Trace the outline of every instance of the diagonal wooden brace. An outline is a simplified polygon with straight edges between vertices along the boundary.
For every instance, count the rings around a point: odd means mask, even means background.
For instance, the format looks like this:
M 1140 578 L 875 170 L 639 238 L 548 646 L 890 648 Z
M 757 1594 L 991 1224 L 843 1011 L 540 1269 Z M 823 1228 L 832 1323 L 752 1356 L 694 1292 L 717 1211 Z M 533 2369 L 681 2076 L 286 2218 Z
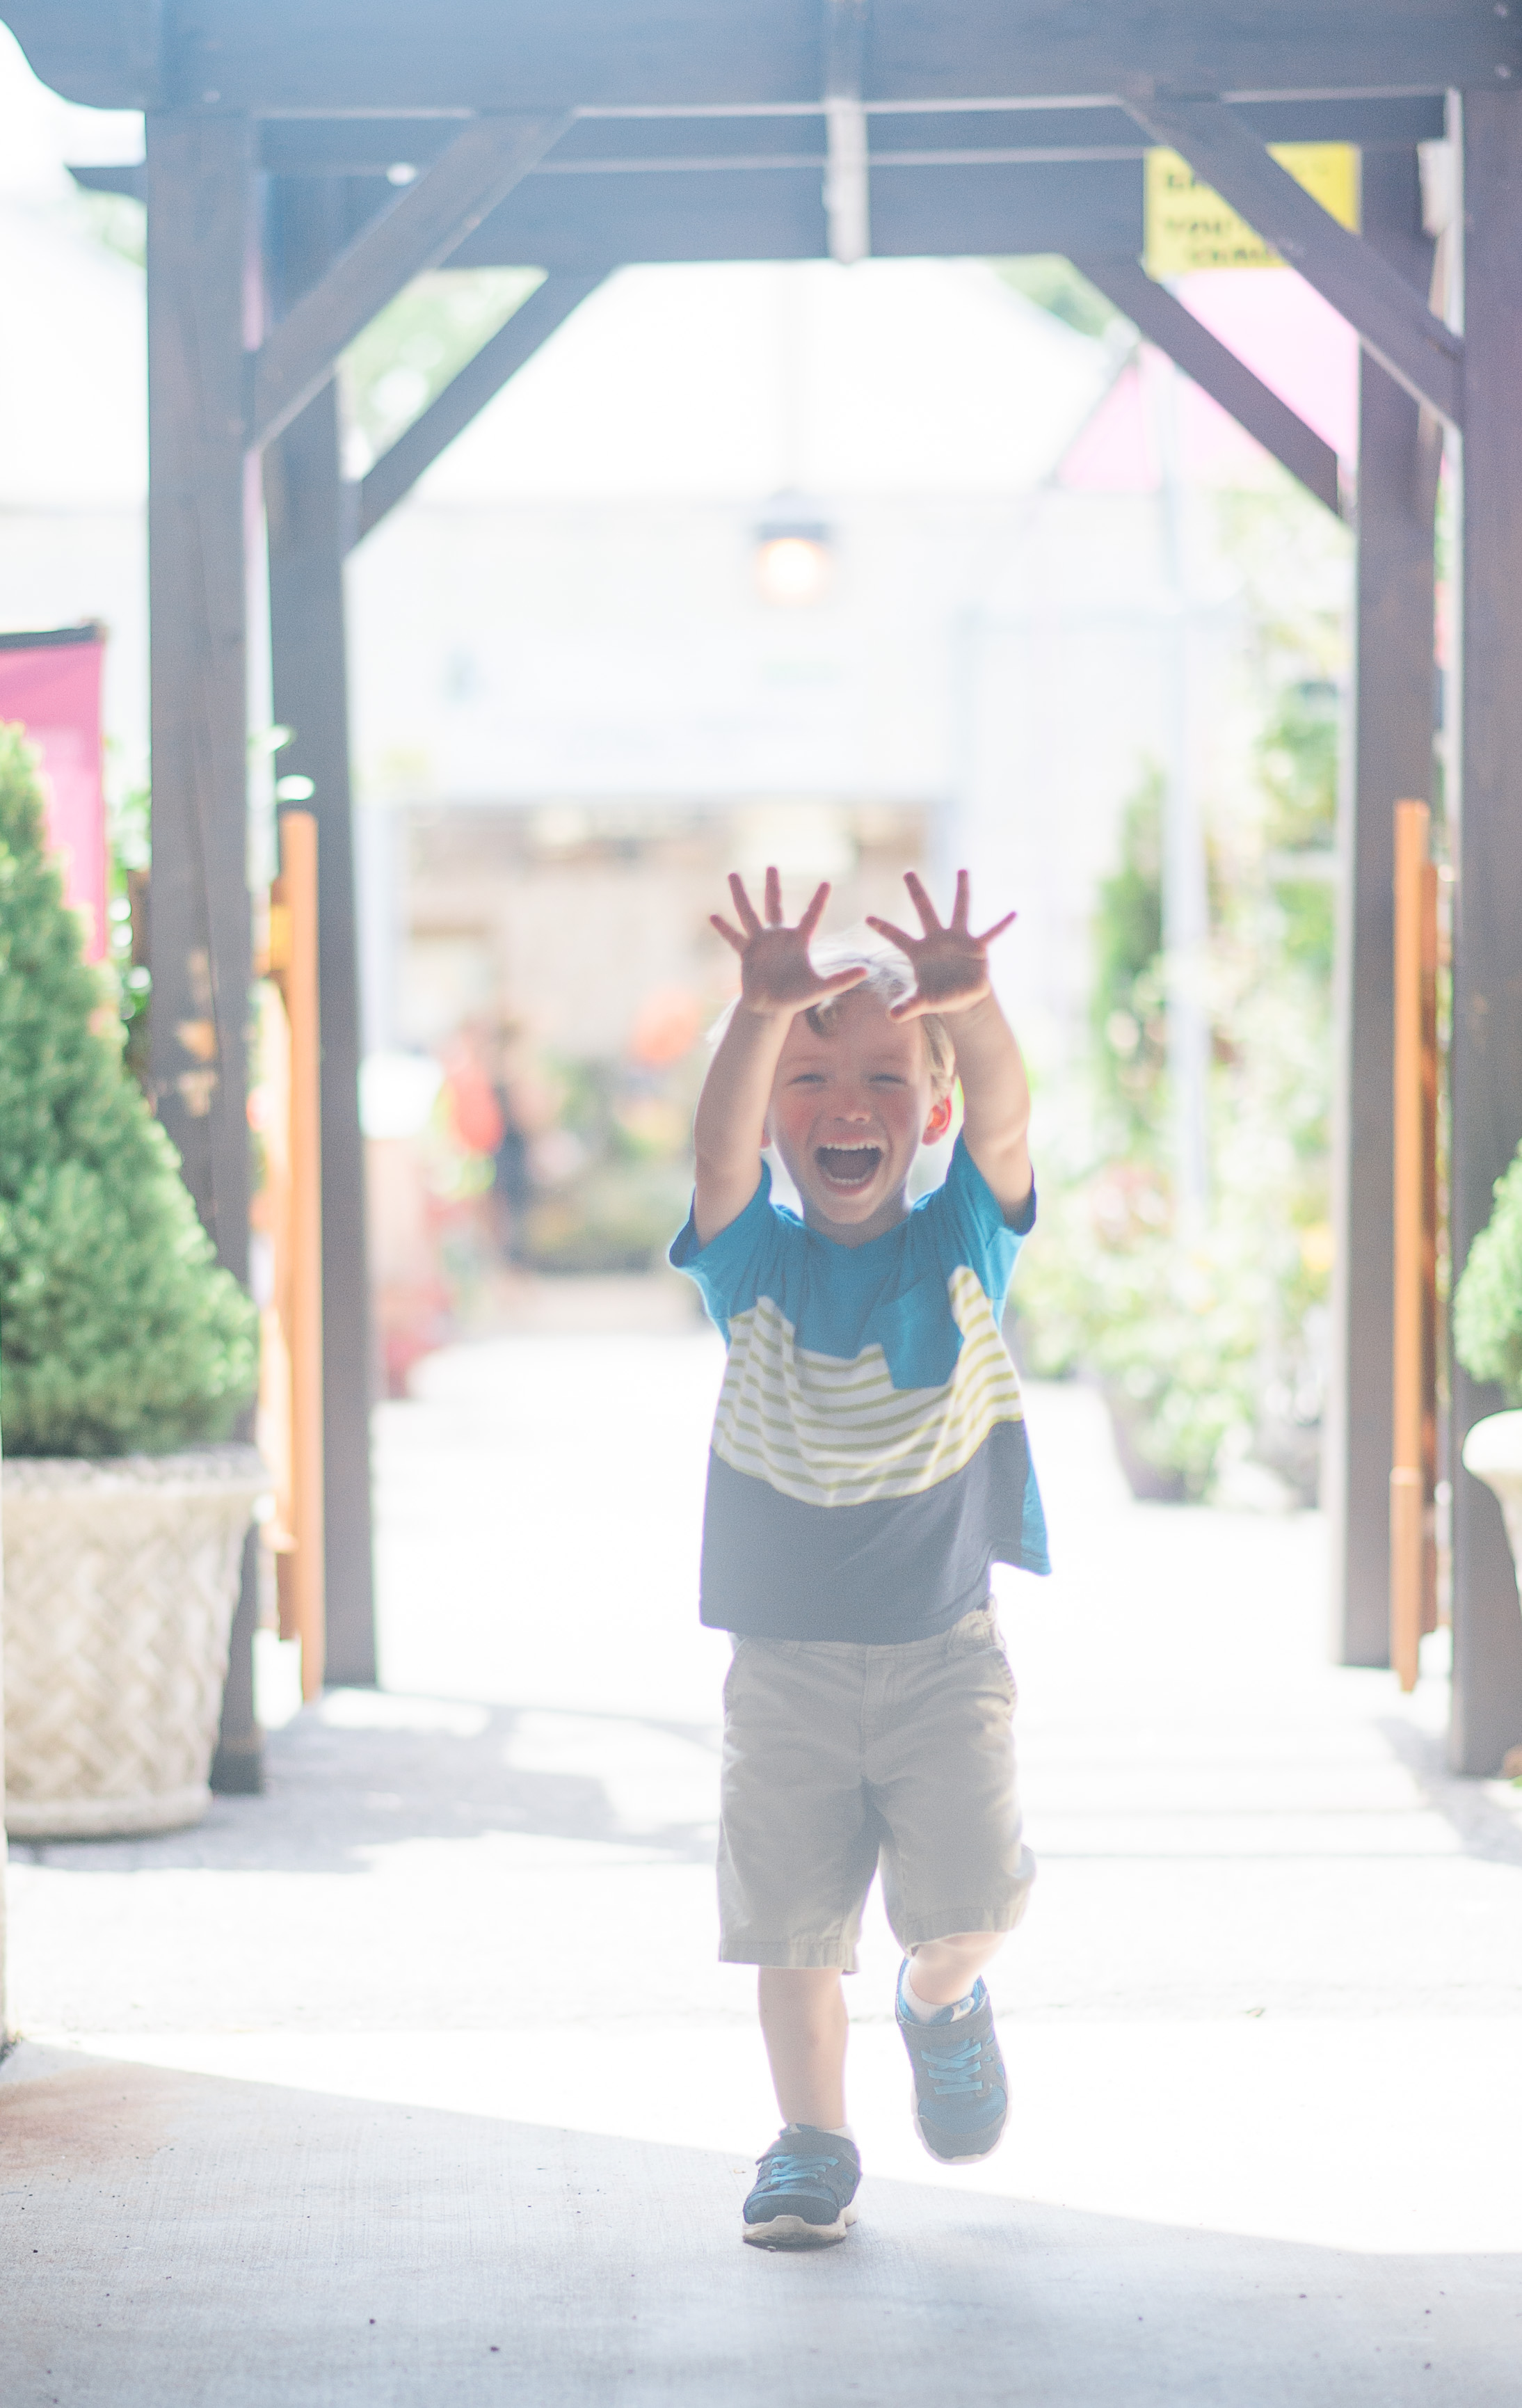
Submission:
M 1316 498 L 1336 515 L 1343 515 L 1338 457 L 1335 451 L 1161 285 L 1154 281 L 1138 263 L 1119 256 L 1074 253 L 1073 265 L 1134 323 L 1145 337 L 1163 351 Z
M 1416 291 L 1370 246 L 1342 226 L 1287 172 L 1229 107 L 1216 100 L 1126 94 L 1122 102 L 1131 116 L 1154 139 L 1179 151 L 1201 179 L 1220 194 L 1352 324 L 1363 346 L 1412 396 L 1457 429 L 1463 423 L 1463 341 L 1428 308 Z
M 289 425 L 327 380 L 346 345 L 414 278 L 444 261 L 554 144 L 572 120 L 562 116 L 478 118 L 470 123 L 384 216 L 364 229 L 275 328 L 253 358 L 249 438 L 250 448 L 262 448 Z
M 378 459 L 358 485 L 353 527 L 347 549 L 361 540 L 409 492 L 418 480 L 603 279 L 604 270 L 577 274 L 556 272 L 548 277 Z

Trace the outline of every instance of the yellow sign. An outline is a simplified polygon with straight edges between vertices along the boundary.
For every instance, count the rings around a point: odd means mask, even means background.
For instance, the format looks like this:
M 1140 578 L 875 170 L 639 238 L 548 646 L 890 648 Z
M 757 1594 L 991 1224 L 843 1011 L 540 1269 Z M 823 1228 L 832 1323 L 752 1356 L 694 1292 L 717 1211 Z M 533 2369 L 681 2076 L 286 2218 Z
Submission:
M 1279 256 L 1233 208 L 1196 178 L 1186 161 L 1172 150 L 1157 149 L 1147 151 L 1145 165 L 1145 265 L 1154 279 L 1166 279 L 1206 268 L 1280 266 Z M 1354 232 L 1358 228 L 1359 153 L 1356 145 L 1288 143 L 1271 146 L 1272 154 L 1336 221 Z

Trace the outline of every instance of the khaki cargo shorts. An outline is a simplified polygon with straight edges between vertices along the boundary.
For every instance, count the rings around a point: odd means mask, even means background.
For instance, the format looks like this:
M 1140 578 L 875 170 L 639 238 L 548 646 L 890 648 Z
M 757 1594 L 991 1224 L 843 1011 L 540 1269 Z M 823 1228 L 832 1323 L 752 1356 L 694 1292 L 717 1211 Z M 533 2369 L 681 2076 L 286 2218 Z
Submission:
M 1036 1867 L 1022 1842 L 1013 1750 L 1014 1682 L 990 1603 L 932 1638 L 891 1645 L 739 1639 L 725 1685 L 718 1882 L 721 1960 L 772 1967 L 855 1969 L 861 1907 L 880 1864 L 888 1921 L 905 1949 L 952 1933 L 1011 1930 L 1024 1912 Z

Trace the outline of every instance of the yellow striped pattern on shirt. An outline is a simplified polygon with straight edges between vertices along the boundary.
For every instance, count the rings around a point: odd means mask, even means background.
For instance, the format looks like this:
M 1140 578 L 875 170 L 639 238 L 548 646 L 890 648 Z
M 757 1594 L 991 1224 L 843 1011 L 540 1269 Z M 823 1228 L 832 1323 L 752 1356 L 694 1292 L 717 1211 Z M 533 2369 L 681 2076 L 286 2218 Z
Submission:
M 798 1501 L 830 1507 L 901 1498 L 925 1492 L 964 1469 L 997 1424 L 1024 1418 L 1017 1379 L 988 1298 L 974 1272 L 960 1266 L 947 1278 L 950 1307 L 963 1341 L 951 1380 L 933 1388 L 894 1389 L 882 1345 L 875 1342 L 850 1362 L 802 1348 L 777 1305 L 766 1297 L 731 1320 L 728 1367 L 716 1415 L 713 1449 L 727 1464 Z

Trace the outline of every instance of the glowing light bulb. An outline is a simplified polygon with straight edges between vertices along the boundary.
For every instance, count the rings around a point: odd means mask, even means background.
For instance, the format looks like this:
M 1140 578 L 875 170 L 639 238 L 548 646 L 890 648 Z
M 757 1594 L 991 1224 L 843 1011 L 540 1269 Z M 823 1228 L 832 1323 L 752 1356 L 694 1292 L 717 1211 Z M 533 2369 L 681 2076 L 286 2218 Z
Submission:
M 829 585 L 832 563 L 827 543 L 816 537 L 800 533 L 780 533 L 762 539 L 756 555 L 757 582 L 763 600 L 774 606 L 794 608 L 810 606 L 819 600 Z

